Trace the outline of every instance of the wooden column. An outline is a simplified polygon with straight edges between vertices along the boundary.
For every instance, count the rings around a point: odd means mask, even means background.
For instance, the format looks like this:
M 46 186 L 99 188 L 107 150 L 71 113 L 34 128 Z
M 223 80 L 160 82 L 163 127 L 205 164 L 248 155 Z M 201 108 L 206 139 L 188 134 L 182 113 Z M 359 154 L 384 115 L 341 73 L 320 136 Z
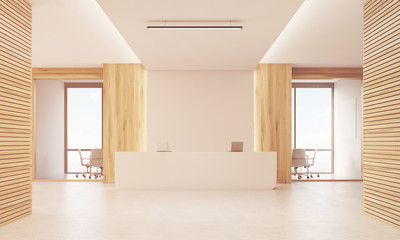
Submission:
M 364 56 L 363 66 L 364 70 L 363 83 L 363 165 L 364 209 L 365 213 L 392 225 L 400 227 L 400 112 L 400 50 L 399 46 L 400 20 L 400 1 L 394 0 L 385 1 L 369 0 L 364 5 Z
M 31 44 L 32 32 L 31 22 L 32 16 L 31 4 L 25 0 L 18 1 L 0 1 L 0 26 L 1 30 L 0 39 L 1 42 L 0 47 L 0 226 L 16 220 L 32 213 L 32 189 L 31 185 L 32 179 L 32 144 L 33 140 L 32 136 L 33 120 L 32 108 L 33 104 L 32 91 L 32 83 L 31 58 L 32 48 Z
M 146 125 L 146 110 L 147 106 L 146 87 L 147 80 L 145 68 L 140 64 L 104 64 L 103 73 L 103 145 L 104 167 L 104 183 L 115 183 L 115 152 L 124 151 L 137 152 L 146 151 L 147 132 Z
M 292 161 L 291 157 L 292 151 L 291 137 L 292 121 L 291 97 L 292 79 L 292 68 L 291 64 L 259 64 L 256 68 L 254 73 L 255 85 L 255 113 L 254 118 L 255 122 L 254 143 L 256 152 L 269 152 L 267 151 L 277 152 L 277 183 L 292 183 L 291 171 Z

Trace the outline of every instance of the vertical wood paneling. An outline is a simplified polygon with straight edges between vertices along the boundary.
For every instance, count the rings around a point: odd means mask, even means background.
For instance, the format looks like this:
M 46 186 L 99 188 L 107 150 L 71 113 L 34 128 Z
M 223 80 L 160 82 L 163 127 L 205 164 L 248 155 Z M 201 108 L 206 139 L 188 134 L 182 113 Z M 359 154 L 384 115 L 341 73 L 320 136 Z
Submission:
M 33 104 L 32 97 L 31 60 L 31 5 L 25 0 L 19 0 L 15 1 L 0 1 L 0 27 L 1 31 L 0 38 L 0 226 L 16 220 L 24 216 L 31 214 L 32 210 L 31 195 L 32 167 L 31 163 L 32 159 L 32 133 L 33 127 L 32 108 Z
M 292 68 L 291 64 L 259 64 L 255 70 L 255 134 L 255 152 L 269 152 L 267 151 L 277 152 L 277 183 L 292 183 L 291 169 L 292 165 L 291 152 L 291 143 L 292 139 L 291 135 L 292 123 L 291 97 L 292 81 Z
M 400 228 L 400 110 L 400 50 L 398 46 L 400 42 L 400 1 L 394 0 L 385 1 L 371 0 L 365 3 L 364 8 L 364 61 L 363 92 L 364 98 L 363 121 L 363 169 L 364 191 L 364 209 L 365 213 Z
M 103 144 L 104 166 L 104 183 L 115 183 L 115 152 L 122 152 L 126 151 L 137 152 L 146 151 L 147 134 L 146 123 L 146 116 L 147 100 L 146 91 L 147 80 L 145 68 L 140 64 L 104 64 L 103 73 Z

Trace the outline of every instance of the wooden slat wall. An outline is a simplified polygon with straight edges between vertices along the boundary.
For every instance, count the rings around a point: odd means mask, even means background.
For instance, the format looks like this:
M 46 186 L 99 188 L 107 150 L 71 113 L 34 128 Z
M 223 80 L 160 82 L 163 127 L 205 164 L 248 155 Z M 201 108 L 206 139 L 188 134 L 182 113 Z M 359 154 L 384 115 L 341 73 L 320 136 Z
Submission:
M 261 152 L 268 151 L 277 152 L 278 163 L 277 166 L 277 183 L 292 183 L 292 178 L 291 173 L 292 161 L 291 157 L 292 151 L 291 137 L 292 121 L 291 99 L 292 79 L 292 68 L 291 64 L 259 64 L 255 70 L 255 131 L 254 136 L 255 152 Z
M 400 35 L 400 1 L 396 0 L 381 1 L 375 0 L 365 2 L 364 9 L 364 64 L 363 91 L 364 95 L 363 124 L 363 169 L 364 191 L 364 210 L 367 214 L 380 219 L 395 226 L 400 227 L 400 104 Z
M 135 152 L 146 151 L 147 136 L 146 121 L 146 116 L 147 100 L 146 91 L 147 80 L 145 68 L 140 64 L 104 64 L 103 89 L 103 145 L 104 167 L 104 183 L 115 183 L 115 175 L 114 171 L 115 167 L 115 152 L 122 151 L 130 151 Z
M 0 1 L 0 47 L 0 225 L 6 224 L 27 215 L 31 214 L 32 210 L 31 169 L 32 145 L 32 102 L 31 57 L 31 5 L 26 0 L 4 1 Z

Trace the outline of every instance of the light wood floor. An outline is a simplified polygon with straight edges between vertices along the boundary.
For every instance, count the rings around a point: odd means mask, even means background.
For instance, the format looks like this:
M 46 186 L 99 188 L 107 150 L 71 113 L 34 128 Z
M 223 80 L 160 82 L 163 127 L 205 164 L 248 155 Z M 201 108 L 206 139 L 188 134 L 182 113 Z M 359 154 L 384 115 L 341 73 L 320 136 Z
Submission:
M 291 185 L 279 185 L 276 190 L 264 191 L 128 191 L 116 190 L 113 185 L 104 185 L 99 182 L 33 182 L 33 215 L 0 228 L 0 239 L 8 240 L 17 239 L 42 240 L 83 239 L 87 240 L 116 239 L 155 239 L 160 240 L 177 239 L 181 240 L 206 239 L 252 240 L 271 239 L 275 240 L 284 239 L 324 240 L 351 239 L 372 239 L 399 240 L 400 230 L 363 214 L 362 209 L 362 182 L 296 182 Z

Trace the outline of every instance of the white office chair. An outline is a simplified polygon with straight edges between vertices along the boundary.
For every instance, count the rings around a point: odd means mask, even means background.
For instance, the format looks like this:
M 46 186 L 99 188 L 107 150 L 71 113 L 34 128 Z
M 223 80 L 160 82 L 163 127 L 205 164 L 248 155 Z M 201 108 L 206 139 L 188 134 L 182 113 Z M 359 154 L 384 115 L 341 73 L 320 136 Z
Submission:
M 312 157 L 306 156 L 306 166 L 305 166 L 307 170 L 307 178 L 309 179 L 310 177 L 313 178 L 313 176 L 311 172 L 309 170 L 310 167 L 314 166 L 315 161 L 317 153 L 317 148 L 316 150 L 315 148 L 314 153 Z M 321 177 L 320 176 L 317 172 L 317 177 Z
M 292 174 L 294 176 L 298 178 L 299 179 L 301 179 L 304 174 L 302 171 L 298 171 L 303 167 L 305 167 L 307 166 L 307 162 L 306 158 L 305 149 L 293 149 L 292 156 L 292 167 L 294 168 Z
M 92 175 L 95 176 L 96 179 L 101 177 L 102 175 L 103 177 L 103 150 L 101 149 L 92 149 L 91 152 L 90 161 L 89 166 L 90 164 L 90 171 L 89 178 L 90 180 Z M 92 169 L 93 167 L 100 168 L 100 172 L 98 172 L 98 171 L 92 174 Z
M 89 170 L 90 168 L 90 158 L 83 158 L 82 156 L 81 149 L 78 149 L 78 151 L 79 153 L 81 166 L 86 167 L 86 173 L 84 172 L 80 173 L 77 173 L 76 176 L 78 179 L 79 174 L 82 174 L 83 177 L 86 178 L 86 174 L 88 174 L 89 174 L 89 178 L 90 176 Z M 86 163 L 84 162 L 87 161 Z

